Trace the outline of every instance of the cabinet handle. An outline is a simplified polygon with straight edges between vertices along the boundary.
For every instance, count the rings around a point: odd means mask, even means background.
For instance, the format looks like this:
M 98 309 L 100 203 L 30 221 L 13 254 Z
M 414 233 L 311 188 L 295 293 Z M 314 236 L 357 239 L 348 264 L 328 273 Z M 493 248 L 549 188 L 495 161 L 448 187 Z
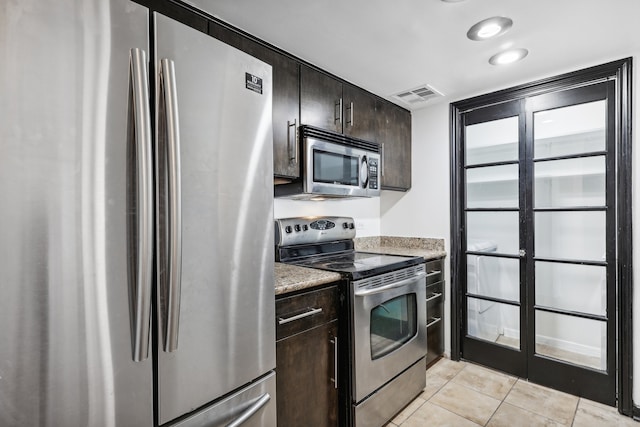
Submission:
M 349 111 L 349 117 L 346 123 L 347 124 L 352 127 L 354 126 L 354 103 L 352 102 L 350 102 L 348 107 L 347 108 Z
M 385 157 L 385 143 L 381 143 L 381 155 L 380 162 L 381 176 L 384 177 L 385 173 L 384 161 Z
M 304 318 L 317 314 L 321 313 L 323 310 L 322 308 L 312 308 L 307 311 L 303 313 L 286 318 L 279 317 L 278 320 L 278 324 L 280 325 L 284 324 Z
M 442 296 L 442 293 L 433 293 L 430 297 L 426 299 L 426 302 L 429 302 Z
M 338 387 L 338 338 L 337 336 L 330 340 L 330 341 L 334 346 L 334 376 L 335 377 L 330 380 L 334 383 L 334 388 L 337 389 Z
M 431 277 L 441 274 L 441 270 L 434 270 L 436 271 L 432 271 L 428 273 L 427 273 L 426 277 Z
M 341 97 L 335 104 L 334 118 L 334 122 L 336 122 L 342 124 L 343 118 L 343 100 Z
M 428 328 L 433 325 L 441 321 L 441 317 L 438 317 L 430 319 L 430 323 L 429 321 L 426 326 Z
M 287 130 L 288 142 L 287 140 L 289 155 L 289 159 L 291 163 L 298 163 L 298 155 L 297 132 L 297 119 L 294 119 L 293 122 L 287 120 L 287 124 L 288 128 Z

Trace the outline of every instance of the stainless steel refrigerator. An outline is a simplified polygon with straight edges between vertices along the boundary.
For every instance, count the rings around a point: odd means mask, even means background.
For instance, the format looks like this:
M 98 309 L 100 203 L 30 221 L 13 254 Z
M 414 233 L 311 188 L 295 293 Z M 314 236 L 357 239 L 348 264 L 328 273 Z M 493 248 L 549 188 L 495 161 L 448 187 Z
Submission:
M 271 67 L 200 32 L 127 0 L 57 0 L 34 2 L 4 2 L 0 7 L 0 262 L 0 426 L 32 426 L 275 425 L 275 334 L 274 330 Z

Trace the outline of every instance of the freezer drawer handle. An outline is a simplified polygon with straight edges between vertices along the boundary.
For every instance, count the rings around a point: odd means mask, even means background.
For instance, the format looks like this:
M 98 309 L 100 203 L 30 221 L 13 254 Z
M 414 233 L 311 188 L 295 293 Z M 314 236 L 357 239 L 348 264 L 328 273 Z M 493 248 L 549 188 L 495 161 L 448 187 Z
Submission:
M 309 311 L 296 315 L 286 318 L 279 317 L 278 320 L 278 324 L 280 325 L 288 323 L 304 318 L 317 314 L 322 312 L 324 310 L 321 308 L 310 308 Z
M 429 302 L 438 298 L 443 295 L 441 294 L 443 293 L 434 293 L 428 298 L 427 298 L 426 302 Z
M 164 119 L 163 127 L 158 130 L 157 168 L 159 176 L 158 181 L 158 198 L 160 217 L 158 221 L 159 244 L 158 245 L 160 269 L 160 306 L 163 310 L 164 351 L 169 352 L 177 350 L 178 345 L 181 287 L 182 252 L 181 187 L 180 136 L 176 81 L 174 62 L 166 58 L 161 60 L 160 74 L 159 78 L 161 92 L 160 96 L 159 121 Z
M 227 425 L 227 427 L 239 427 L 247 421 L 269 402 L 271 398 L 267 392 L 236 419 Z
M 147 359 L 149 346 L 151 300 L 153 243 L 152 190 L 153 186 L 152 177 L 151 122 L 146 55 L 142 49 L 134 48 L 130 50 L 130 84 L 129 99 L 130 111 L 128 135 L 130 140 L 128 142 L 131 148 L 135 163 L 135 190 L 128 193 L 128 204 L 135 206 L 136 221 L 128 221 L 128 229 L 136 240 L 129 245 L 135 252 L 131 257 L 135 283 L 130 283 L 131 295 L 133 335 L 133 360 L 137 362 Z
M 426 277 L 426 273 L 420 273 L 410 278 L 396 282 L 383 286 L 376 287 L 369 289 L 355 291 L 354 294 L 356 296 L 366 296 L 381 293 L 391 289 L 397 288 L 405 286 L 410 283 L 416 282 Z
M 430 322 L 427 323 L 426 327 L 428 328 L 433 325 L 441 321 L 441 317 L 430 318 Z

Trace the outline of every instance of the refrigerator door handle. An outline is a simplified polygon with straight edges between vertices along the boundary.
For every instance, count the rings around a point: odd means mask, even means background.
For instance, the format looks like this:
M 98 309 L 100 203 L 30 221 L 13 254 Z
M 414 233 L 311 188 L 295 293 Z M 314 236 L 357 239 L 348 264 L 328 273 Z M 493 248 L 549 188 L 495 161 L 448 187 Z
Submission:
M 161 191 L 166 189 L 167 198 L 166 202 L 165 225 L 167 229 L 165 233 L 166 248 L 158 248 L 166 253 L 166 279 L 159 283 L 165 288 L 160 291 L 165 300 L 161 305 L 165 307 L 164 312 L 164 352 L 171 352 L 177 350 L 178 345 L 181 287 L 182 248 L 181 191 L 180 137 L 177 93 L 174 61 L 165 58 L 161 60 L 160 75 L 160 98 L 161 106 L 159 116 L 163 113 L 166 127 L 159 132 L 159 144 L 158 151 L 166 150 L 160 154 L 162 160 L 159 164 L 158 171 L 166 182 Z
M 245 423 L 270 401 L 271 397 L 269 393 L 266 393 L 262 396 L 244 412 L 233 421 L 229 423 L 226 427 L 238 427 Z
M 133 360 L 137 362 L 147 359 L 149 348 L 153 246 L 153 206 L 152 191 L 151 122 L 146 55 L 142 49 L 134 48 L 130 50 L 130 63 L 129 118 L 128 143 L 131 148 L 135 163 L 131 165 L 135 173 L 135 189 L 128 192 L 129 204 L 136 218 L 128 222 L 129 235 L 135 239 L 129 245 L 133 250 L 131 267 L 134 283 L 130 283 L 130 300 L 133 326 L 132 353 Z

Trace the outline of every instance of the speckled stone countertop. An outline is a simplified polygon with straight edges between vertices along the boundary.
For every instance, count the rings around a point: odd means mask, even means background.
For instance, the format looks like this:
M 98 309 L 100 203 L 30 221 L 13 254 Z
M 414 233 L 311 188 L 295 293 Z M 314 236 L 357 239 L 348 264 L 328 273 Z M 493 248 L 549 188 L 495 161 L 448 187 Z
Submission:
M 281 263 L 275 263 L 275 294 L 277 295 L 308 288 L 337 281 L 341 279 L 341 275 L 339 273 L 290 265 Z
M 426 261 L 445 257 L 447 254 L 444 248 L 444 239 L 403 237 L 383 236 L 375 237 L 363 237 L 354 239 L 355 249 L 359 251 L 381 253 L 396 255 L 422 256 Z

